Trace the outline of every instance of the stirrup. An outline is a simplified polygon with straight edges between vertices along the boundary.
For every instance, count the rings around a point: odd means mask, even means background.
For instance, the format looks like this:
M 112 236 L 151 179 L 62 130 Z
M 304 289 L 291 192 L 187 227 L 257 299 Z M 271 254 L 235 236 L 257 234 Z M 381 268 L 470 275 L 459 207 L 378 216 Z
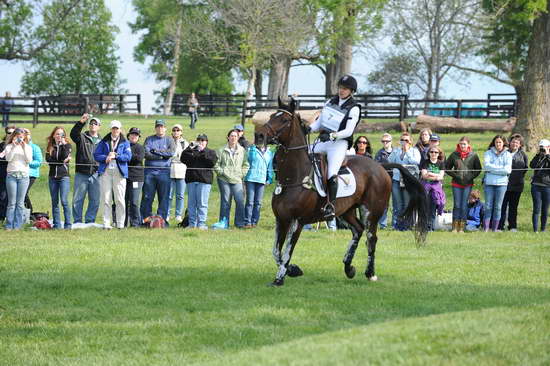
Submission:
M 335 216 L 335 208 L 333 203 L 329 201 L 323 208 L 323 219 L 328 220 L 330 220 L 334 218 Z

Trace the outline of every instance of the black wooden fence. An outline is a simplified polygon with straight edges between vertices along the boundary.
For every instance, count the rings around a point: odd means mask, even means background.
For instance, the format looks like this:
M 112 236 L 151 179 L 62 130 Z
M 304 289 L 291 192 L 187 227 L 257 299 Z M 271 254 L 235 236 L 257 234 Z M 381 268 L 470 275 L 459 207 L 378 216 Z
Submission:
M 141 113 L 141 98 L 140 94 L 80 94 L 78 95 L 40 96 L 34 97 L 14 97 L 10 98 L 13 102 L 10 109 L 10 123 L 20 124 L 25 123 L 32 123 L 34 127 L 39 123 L 72 123 L 75 121 L 52 120 L 47 118 L 55 116 L 78 116 L 86 112 L 94 114 L 117 113 Z M 0 98 L 2 100 L 7 98 Z
M 437 116 L 464 118 L 508 118 L 517 115 L 518 107 L 515 94 L 488 94 L 487 99 L 409 99 L 408 95 L 397 94 L 379 95 L 355 95 L 362 108 L 361 119 L 391 119 L 404 120 L 408 118 L 413 118 L 422 113 Z M 244 95 L 198 95 L 199 103 L 199 114 L 209 116 L 241 115 L 242 122 L 251 117 L 258 111 L 275 109 L 277 105 L 277 100 L 269 100 L 266 95 L 255 96 L 251 99 L 246 100 Z M 296 97 L 300 109 L 304 110 L 321 109 L 328 97 L 324 95 L 301 95 Z M 180 115 L 188 112 L 187 101 L 189 94 L 175 94 L 172 106 L 173 114 Z

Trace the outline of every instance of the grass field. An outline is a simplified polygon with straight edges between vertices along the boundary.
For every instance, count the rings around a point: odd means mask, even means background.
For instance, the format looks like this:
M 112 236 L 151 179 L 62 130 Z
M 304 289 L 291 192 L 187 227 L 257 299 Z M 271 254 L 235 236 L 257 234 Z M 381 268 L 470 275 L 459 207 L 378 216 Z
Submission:
M 380 231 L 377 258 L 378 282 L 368 282 L 361 274 L 366 263 L 366 249 L 362 243 L 354 260 L 359 274 L 353 281 L 344 277 L 341 261 L 350 235 L 347 231 L 303 233 L 292 260 L 306 272 L 302 278 L 288 279 L 284 288 L 268 288 L 276 269 L 270 254 L 273 238 L 273 216 L 270 209 L 271 188 L 266 192 L 261 225 L 257 230 L 200 231 L 171 228 L 164 230 L 131 229 L 120 231 L 37 231 L 2 232 L 0 242 L 0 365 L 86 365 L 93 364 L 140 365 L 205 364 L 242 365 L 273 364 L 320 365 L 349 364 L 550 365 L 550 234 L 530 232 L 531 202 L 528 183 L 520 204 L 519 233 L 470 233 L 455 235 L 445 232 L 430 233 L 426 247 L 417 248 L 410 233 Z M 169 123 L 181 122 L 186 136 L 207 132 L 212 149 L 222 145 L 226 131 L 236 122 L 233 118 L 201 119 L 191 135 L 185 120 L 169 118 Z M 45 167 L 30 196 L 38 210 L 50 211 Z M 136 126 L 153 133 L 153 119 L 121 118 L 125 128 Z M 209 223 L 217 221 L 218 193 L 214 184 L 210 200 Z M 476 151 L 484 151 L 492 135 L 471 135 Z M 44 139 L 52 126 L 37 126 L 33 139 L 44 147 Z M 443 148 L 448 154 L 460 136 L 444 134 Z M 368 136 L 377 148 L 379 136 Z M 448 194 L 448 208 L 452 207 L 452 196 Z

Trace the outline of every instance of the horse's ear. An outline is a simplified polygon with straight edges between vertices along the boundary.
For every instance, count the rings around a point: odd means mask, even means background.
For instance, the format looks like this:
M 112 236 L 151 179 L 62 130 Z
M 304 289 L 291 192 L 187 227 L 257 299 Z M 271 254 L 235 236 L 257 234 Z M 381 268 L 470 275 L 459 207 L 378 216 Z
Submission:
M 291 97 L 289 106 L 290 108 L 290 112 L 293 113 L 296 109 L 297 105 L 297 101 L 292 97 Z

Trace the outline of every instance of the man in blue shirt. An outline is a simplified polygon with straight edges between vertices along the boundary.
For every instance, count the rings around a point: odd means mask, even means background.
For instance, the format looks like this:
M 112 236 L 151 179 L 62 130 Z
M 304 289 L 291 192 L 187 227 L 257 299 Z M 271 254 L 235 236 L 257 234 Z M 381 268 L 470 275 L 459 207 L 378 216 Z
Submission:
M 159 202 L 158 206 L 157 213 L 167 221 L 169 203 L 170 184 L 171 186 L 170 173 L 171 158 L 175 155 L 175 145 L 174 141 L 170 136 L 166 136 L 166 122 L 161 119 L 155 121 L 155 135 L 147 137 L 144 143 L 145 157 L 144 183 L 142 193 L 142 198 L 140 210 L 143 219 L 152 215 L 152 206 L 155 195 L 157 193 Z

